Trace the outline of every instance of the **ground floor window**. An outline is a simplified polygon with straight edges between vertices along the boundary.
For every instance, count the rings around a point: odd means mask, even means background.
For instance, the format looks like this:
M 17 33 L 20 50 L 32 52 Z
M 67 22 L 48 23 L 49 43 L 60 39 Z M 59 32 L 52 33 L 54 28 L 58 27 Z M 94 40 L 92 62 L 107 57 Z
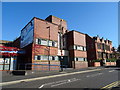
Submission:
M 42 55 L 36 55 L 35 58 L 35 60 L 48 60 L 49 57 L 49 60 L 58 60 L 58 56 L 54 56 Z
M 77 61 L 87 61 L 87 58 L 79 57 L 75 57 L 74 60 Z

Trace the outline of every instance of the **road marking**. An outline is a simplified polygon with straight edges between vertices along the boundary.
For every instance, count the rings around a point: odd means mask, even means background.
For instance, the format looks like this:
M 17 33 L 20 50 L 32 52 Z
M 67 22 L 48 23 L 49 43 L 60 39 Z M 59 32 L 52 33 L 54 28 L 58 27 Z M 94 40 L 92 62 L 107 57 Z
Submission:
M 105 86 L 100 89 L 103 89 L 110 88 L 118 86 L 120 83 L 120 81 L 115 81 L 117 82 L 114 82 Z
M 70 79 L 66 82 L 55 84 L 50 86 L 52 87 L 59 86 L 60 85 L 69 83 L 74 82 L 82 79 L 78 79 L 74 78 L 75 79 Z
M 43 88 L 43 86 L 54 84 L 56 84 L 66 82 L 70 82 L 75 80 L 79 80 L 75 78 L 71 78 L 73 79 L 62 80 L 54 82 L 47 83 L 43 84 L 39 87 L 37 88 Z
M 38 88 L 43 88 L 44 85 L 42 85 Z
M 77 72 L 69 73 L 61 74 L 49 76 L 40 77 L 28 79 L 19 80 L 15 81 L 6 82 L 0 83 L 0 86 L 4 86 L 7 85 L 20 83 L 22 81 L 29 82 L 30 81 L 41 80 L 51 78 L 64 76 L 77 74 L 90 72 L 103 70 L 101 69 L 93 69 L 95 70 L 90 70 Z
M 110 72 L 114 72 L 116 70 L 110 70 L 112 71 L 108 71 Z
M 93 77 L 104 74 L 102 73 L 98 73 L 96 74 L 88 75 L 85 77 Z

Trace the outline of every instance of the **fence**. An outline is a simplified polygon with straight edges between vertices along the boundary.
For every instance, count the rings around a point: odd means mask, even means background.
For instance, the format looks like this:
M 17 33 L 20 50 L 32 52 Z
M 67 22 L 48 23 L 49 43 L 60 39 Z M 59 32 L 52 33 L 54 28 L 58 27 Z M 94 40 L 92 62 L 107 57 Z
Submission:
M 64 69 L 62 68 L 66 69 L 67 67 L 67 65 L 61 65 L 47 64 L 37 64 L 33 63 L 35 64 L 31 63 L 28 63 L 24 64 L 18 64 L 18 70 L 37 70 L 46 71 L 50 71 L 59 70 L 59 71 Z

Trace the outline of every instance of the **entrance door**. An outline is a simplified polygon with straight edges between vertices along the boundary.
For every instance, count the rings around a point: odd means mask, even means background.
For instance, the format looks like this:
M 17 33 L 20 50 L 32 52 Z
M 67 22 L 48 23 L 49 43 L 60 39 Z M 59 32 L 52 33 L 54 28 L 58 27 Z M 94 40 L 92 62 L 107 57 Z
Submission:
M 67 67 L 69 63 L 68 61 L 68 57 L 66 56 L 58 56 L 58 58 L 60 61 L 60 65 L 62 66 L 63 64 L 63 68 Z

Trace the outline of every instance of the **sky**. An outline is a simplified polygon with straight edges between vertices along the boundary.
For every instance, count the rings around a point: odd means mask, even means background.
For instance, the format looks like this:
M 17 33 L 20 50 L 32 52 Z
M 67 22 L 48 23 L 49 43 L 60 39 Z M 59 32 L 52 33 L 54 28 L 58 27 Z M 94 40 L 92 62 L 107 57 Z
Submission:
M 118 3 L 116 2 L 15 2 L 3 2 L 2 7 L 2 40 L 9 40 L 13 41 L 14 40 L 19 36 L 22 29 L 33 17 L 37 17 L 43 19 L 50 15 L 54 15 L 55 16 L 63 19 L 67 21 L 68 26 L 68 30 L 76 30 L 83 33 L 87 34 L 91 36 L 95 36 L 99 35 L 99 37 L 110 40 L 113 42 L 113 46 L 117 47 L 118 45 Z

